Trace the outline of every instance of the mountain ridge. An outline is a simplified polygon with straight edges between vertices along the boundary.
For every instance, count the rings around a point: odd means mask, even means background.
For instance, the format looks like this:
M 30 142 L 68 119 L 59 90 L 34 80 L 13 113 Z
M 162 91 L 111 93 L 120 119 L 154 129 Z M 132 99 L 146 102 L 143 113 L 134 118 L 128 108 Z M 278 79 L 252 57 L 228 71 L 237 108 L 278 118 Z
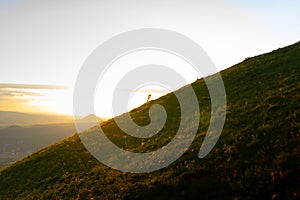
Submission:
M 207 130 L 211 115 L 211 104 L 208 91 L 203 78 L 191 84 L 197 96 L 201 113 L 201 118 L 197 135 L 194 141 L 183 156 L 166 168 L 151 173 L 137 174 L 124 173 L 110 168 L 100 163 L 88 153 L 77 135 L 71 137 L 50 147 L 45 148 L 10 166 L 0 170 L 0 198 L 7 199 L 101 199 L 193 199 L 197 198 L 210 199 L 270 199 L 277 195 L 284 199 L 288 198 L 295 199 L 299 198 L 300 161 L 298 156 L 300 152 L 299 142 L 300 128 L 300 42 L 259 56 L 246 59 L 242 62 L 221 72 L 227 95 L 227 113 L 225 125 L 220 139 L 212 151 L 203 159 L 198 159 L 197 154 Z M 135 122 L 140 125 L 145 125 L 149 123 L 148 111 L 151 105 L 158 103 L 164 106 L 168 115 L 168 119 L 162 131 L 153 137 L 145 139 L 137 139 L 127 135 L 119 129 L 113 119 L 104 122 L 102 127 L 107 137 L 119 147 L 132 152 L 145 152 L 159 149 L 172 140 L 177 131 L 180 114 L 180 107 L 174 94 L 171 93 L 131 111 L 130 115 Z M 189 121 L 194 116 L 190 115 L 185 121 Z M 91 128 L 88 132 L 93 132 L 97 128 Z M 189 131 L 188 125 L 183 131 Z
M 0 110 L 0 126 L 21 125 L 21 126 L 28 125 L 44 124 L 63 123 L 72 122 L 72 116 L 55 114 L 45 114 L 31 113 L 27 113 L 11 111 Z

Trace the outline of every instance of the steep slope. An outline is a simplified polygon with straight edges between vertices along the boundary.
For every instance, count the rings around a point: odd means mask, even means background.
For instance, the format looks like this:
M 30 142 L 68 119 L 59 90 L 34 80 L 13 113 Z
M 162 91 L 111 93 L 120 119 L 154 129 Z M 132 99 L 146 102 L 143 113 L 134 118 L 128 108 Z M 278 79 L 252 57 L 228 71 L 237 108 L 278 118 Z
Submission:
M 300 194 L 299 185 L 300 146 L 299 144 L 300 126 L 300 43 L 295 44 L 263 55 L 248 59 L 222 72 L 227 95 L 227 115 L 224 129 L 217 144 L 209 155 L 203 159 L 196 157 L 209 124 L 210 114 L 210 99 L 204 80 L 198 80 L 192 85 L 198 97 L 201 114 L 201 121 L 196 139 L 184 155 L 170 166 L 156 172 L 141 174 L 133 174 L 116 171 L 96 161 L 86 150 L 76 135 L 52 146 L 44 149 L 0 171 L 0 199 L 148 199 L 270 199 L 273 195 L 277 194 L 284 198 L 298 199 Z M 149 123 L 148 112 L 150 106 L 155 103 L 164 105 L 168 114 L 168 119 L 164 128 L 160 133 L 148 139 L 137 139 L 124 134 L 117 126 L 113 119 L 101 124 L 106 134 L 115 144 L 125 149 L 136 152 L 145 152 L 157 149 L 168 143 L 177 131 L 180 113 L 179 104 L 173 94 L 169 94 L 159 99 L 150 102 L 131 112 L 132 117 L 137 124 L 144 125 Z M 94 132 L 93 128 L 88 132 Z

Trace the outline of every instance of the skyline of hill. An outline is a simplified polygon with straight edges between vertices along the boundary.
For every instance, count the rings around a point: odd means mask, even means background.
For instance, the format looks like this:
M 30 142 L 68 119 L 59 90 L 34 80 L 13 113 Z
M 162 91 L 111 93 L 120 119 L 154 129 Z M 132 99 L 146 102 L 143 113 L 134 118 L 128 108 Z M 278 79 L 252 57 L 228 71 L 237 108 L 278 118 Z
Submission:
M 39 124 L 45 124 L 64 123 L 72 123 L 73 119 L 73 117 L 69 115 L 53 114 L 36 114 L 20 112 L 0 110 L 0 127 L 7 126 L 16 125 L 23 126 L 27 126 Z
M 197 198 L 208 199 L 271 199 L 276 195 L 282 199 L 299 199 L 300 193 L 300 157 L 300 137 L 300 42 L 265 54 L 246 59 L 242 62 L 221 72 L 227 94 L 227 108 L 226 121 L 221 137 L 211 152 L 203 159 L 198 159 L 198 153 L 209 125 L 211 116 L 211 104 L 209 94 L 203 78 L 191 84 L 197 96 L 201 113 L 198 131 L 195 140 L 182 157 L 163 169 L 149 173 L 138 174 L 121 172 L 108 167 L 98 161 L 86 150 L 77 134 L 31 155 L 22 160 L 0 170 L 0 198 L 7 199 L 193 199 Z M 151 101 L 129 112 L 133 121 L 142 126 L 149 123 L 149 109 L 151 105 L 158 104 L 164 106 L 168 117 L 163 129 L 157 134 L 149 138 L 135 138 L 125 133 L 117 126 L 114 118 L 100 124 L 106 136 L 118 147 L 128 151 L 142 153 L 161 149 L 173 139 L 179 126 L 180 118 L 180 106 L 174 94 L 170 93 L 156 100 Z M 194 117 L 192 113 L 184 119 L 185 125 L 181 131 L 189 135 L 189 123 Z M 94 134 L 97 130 L 96 126 L 80 134 Z M 183 87 L 177 91 L 183 91 L 187 87 Z M 101 140 L 94 143 L 101 144 Z

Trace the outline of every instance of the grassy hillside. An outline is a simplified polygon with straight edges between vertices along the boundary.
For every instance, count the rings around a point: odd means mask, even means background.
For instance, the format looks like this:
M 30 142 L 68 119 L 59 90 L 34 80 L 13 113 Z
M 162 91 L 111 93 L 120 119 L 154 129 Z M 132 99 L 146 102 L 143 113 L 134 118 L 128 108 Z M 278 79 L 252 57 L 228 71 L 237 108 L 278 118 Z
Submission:
M 288 47 L 280 49 L 267 54 L 248 59 L 222 72 L 227 95 L 227 115 L 224 129 L 218 143 L 209 155 L 203 159 L 198 159 L 197 155 L 203 139 L 208 127 L 210 118 L 210 101 L 206 85 L 202 79 L 192 84 L 197 94 L 201 111 L 201 119 L 198 133 L 194 142 L 184 155 L 170 166 L 156 172 L 141 174 L 133 174 L 116 171 L 96 161 L 86 150 L 76 135 L 52 146 L 44 149 L 0 171 L 0 199 L 200 199 L 270 199 L 273 195 L 278 194 L 284 199 L 288 198 L 295 199 L 300 198 L 300 162 L 299 158 L 300 152 L 299 138 L 300 128 L 300 42 Z M 148 139 L 137 139 L 124 134 L 116 125 L 113 119 L 102 124 L 106 134 L 113 142 L 122 148 L 136 152 L 145 152 L 157 149 L 168 143 L 177 131 L 180 113 L 179 105 L 173 93 L 160 98 L 130 112 L 137 124 L 144 125 L 149 122 L 148 111 L 151 104 L 156 103 L 164 105 L 168 114 L 168 119 L 165 126 L 160 133 Z M 188 118 L 183 120 L 189 121 L 193 115 Z M 91 128 L 89 132 L 95 131 Z M 184 130 L 188 130 L 188 125 Z

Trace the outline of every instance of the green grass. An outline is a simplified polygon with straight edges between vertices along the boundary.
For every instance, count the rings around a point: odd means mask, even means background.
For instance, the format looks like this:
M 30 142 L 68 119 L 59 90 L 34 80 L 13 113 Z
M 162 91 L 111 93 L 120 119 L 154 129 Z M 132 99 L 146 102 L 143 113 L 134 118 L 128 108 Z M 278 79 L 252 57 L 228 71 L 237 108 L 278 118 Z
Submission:
M 300 199 L 300 162 L 299 158 L 300 152 L 299 138 L 300 132 L 300 42 L 288 47 L 276 50 L 270 53 L 247 59 L 241 63 L 221 72 L 227 95 L 227 113 L 225 125 L 220 139 L 210 154 L 203 159 L 198 159 L 197 155 L 208 127 L 210 118 L 210 98 L 205 84 L 202 79 L 196 81 L 192 85 L 197 95 L 201 112 L 201 119 L 196 139 L 184 155 L 174 163 L 163 169 L 154 172 L 142 174 L 133 174 L 120 172 L 105 166 L 93 158 L 85 149 L 77 135 L 42 150 L 0 171 L 0 199 L 200 199 L 271 199 L 272 194 L 279 193 L 282 198 Z M 113 119 L 102 124 L 107 136 L 117 145 L 121 148 L 135 152 L 146 152 L 158 149 L 169 142 L 177 131 L 180 114 L 180 108 L 178 102 L 173 94 L 169 94 L 159 99 L 150 102 L 130 112 L 136 124 L 145 125 L 149 123 L 148 112 L 150 106 L 155 103 L 164 105 L 168 114 L 168 119 L 165 126 L 159 134 L 147 139 L 137 139 L 123 133 L 116 125 Z M 192 112 L 185 122 L 191 120 L 193 116 Z M 187 123 L 185 131 L 190 130 Z M 271 180 L 273 172 L 275 180 Z

